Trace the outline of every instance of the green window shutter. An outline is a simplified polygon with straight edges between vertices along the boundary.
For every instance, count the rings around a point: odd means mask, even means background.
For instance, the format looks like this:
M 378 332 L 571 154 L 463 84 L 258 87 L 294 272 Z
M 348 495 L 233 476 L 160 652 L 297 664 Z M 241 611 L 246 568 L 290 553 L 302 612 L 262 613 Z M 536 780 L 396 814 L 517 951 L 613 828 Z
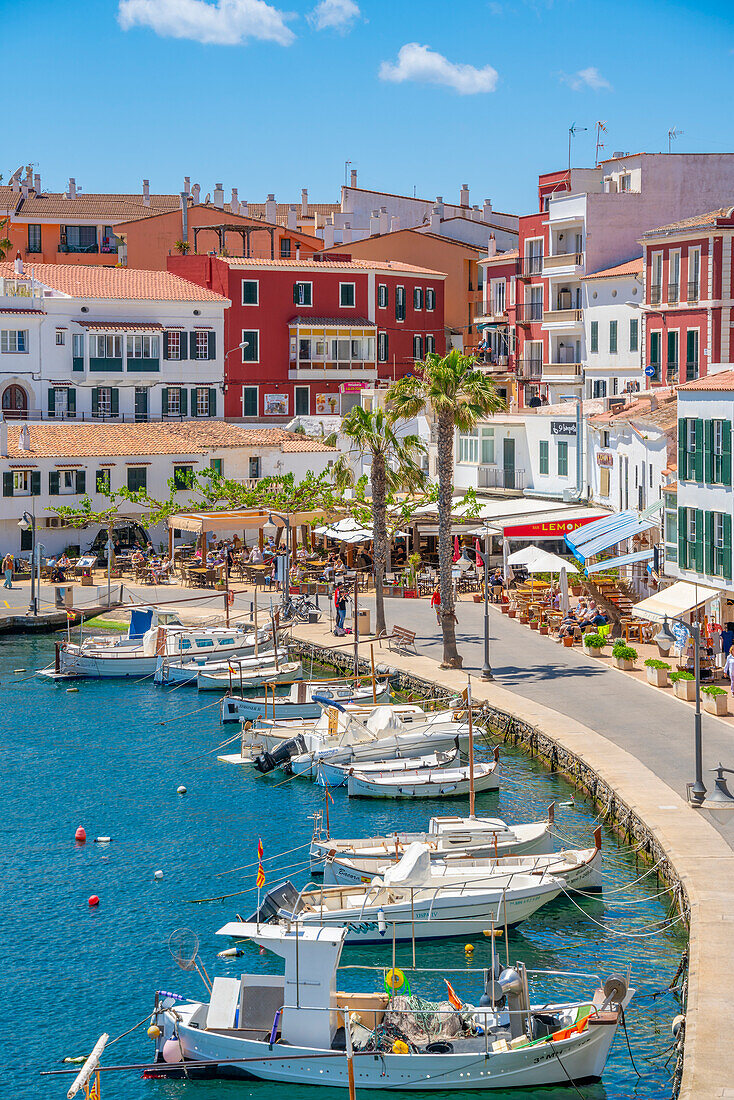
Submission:
M 678 563 L 681 568 L 687 568 L 688 560 L 687 521 L 687 509 L 684 507 L 678 507 Z
M 180 416 L 187 416 L 188 404 L 188 392 L 185 388 L 181 388 L 179 392 Z
M 168 414 L 168 388 L 163 387 L 162 392 L 162 415 L 164 416 Z
M 704 460 L 705 482 L 710 485 L 714 479 L 714 456 L 713 451 L 714 427 L 713 420 L 704 420 Z
M 31 496 L 39 496 L 41 492 L 41 471 L 31 471 Z
M 704 464 L 703 459 L 704 455 L 703 424 L 703 420 L 698 417 L 695 421 L 695 449 L 693 457 L 693 479 L 698 482 L 702 482 L 704 475 Z
M 638 331 L 639 331 L 637 318 L 631 318 L 629 324 L 629 349 L 632 353 L 638 351 L 639 345 Z
M 732 517 L 731 513 L 723 513 L 723 575 L 726 580 L 731 581 L 732 577 Z
M 727 420 L 722 420 L 722 462 L 721 466 L 722 470 L 721 481 L 723 485 L 731 485 L 731 468 L 732 464 L 731 459 L 731 422 Z
M 180 332 L 179 336 L 180 342 L 180 359 L 184 360 L 188 358 L 188 332 Z
M 119 415 L 119 391 L 116 387 L 111 390 L 111 415 L 115 416 Z
M 58 471 L 49 471 L 49 495 L 59 495 L 59 484 L 60 476 Z
M 76 414 L 76 391 L 73 387 L 67 390 L 67 411 L 69 415 Z
M 99 412 L 99 389 L 96 387 L 92 389 L 92 415 L 97 416 Z
M 76 484 L 75 486 L 77 494 L 82 495 L 86 492 L 86 470 L 76 470 Z
M 169 358 L 169 334 L 166 330 L 163 335 L 163 359 L 166 360 Z
M 699 574 L 703 574 L 704 562 L 703 546 L 704 534 L 704 514 L 702 509 L 695 509 L 695 569 Z
M 705 526 L 704 530 L 705 542 L 704 548 L 705 558 L 705 571 L 707 575 L 715 575 L 715 569 L 714 524 L 713 525 L 714 515 L 711 511 L 704 512 Z M 697 541 L 698 539 L 698 530 L 697 532 Z
M 299 289 L 298 291 L 299 284 L 294 282 L 293 289 L 293 300 L 294 304 L 299 304 Z
M 213 361 L 216 357 L 216 333 L 212 331 L 208 333 L 208 359 Z
M 591 339 L 591 352 L 598 352 L 598 321 L 591 321 L 591 328 L 590 337 Z
M 55 388 L 48 388 L 48 412 L 49 416 L 55 416 Z
M 687 419 L 681 417 L 678 421 L 678 478 L 684 481 L 687 477 L 687 453 L 686 449 L 687 429 Z
M 610 353 L 617 353 L 617 321 L 615 320 L 610 321 L 609 338 L 609 349 Z
M 13 497 L 13 472 L 3 472 L 3 497 Z
M 198 416 L 197 411 L 196 388 L 191 388 L 191 416 L 194 417 Z
M 208 413 L 209 417 L 215 417 L 216 415 L 217 393 L 216 388 L 209 388 Z

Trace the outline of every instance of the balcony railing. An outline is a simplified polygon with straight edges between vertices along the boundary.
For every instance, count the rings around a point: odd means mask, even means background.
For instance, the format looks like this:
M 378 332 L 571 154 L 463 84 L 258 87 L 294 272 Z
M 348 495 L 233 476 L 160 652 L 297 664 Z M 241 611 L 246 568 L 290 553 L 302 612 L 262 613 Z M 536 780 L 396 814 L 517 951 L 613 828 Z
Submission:
M 496 354 L 488 352 L 478 352 L 475 356 L 477 364 L 480 368 L 489 372 L 507 372 L 509 363 L 509 356 L 506 354 Z
M 543 266 L 545 270 L 551 270 L 573 266 L 580 267 L 584 265 L 584 252 L 576 252 L 574 253 L 556 253 L 552 255 L 548 255 L 543 258 Z
M 650 299 L 651 305 L 656 306 L 660 305 L 662 300 L 662 286 L 658 285 L 652 285 L 650 289 Z
M 525 278 L 542 274 L 543 262 L 543 255 L 524 256 L 519 263 L 519 273 L 520 277 Z
M 501 488 L 515 490 L 524 490 L 524 469 L 505 468 L 496 466 L 484 466 L 480 465 L 478 469 L 478 488 Z
M 669 305 L 674 305 L 678 304 L 679 298 L 679 284 L 677 283 L 669 283 L 667 289 L 667 300 Z
M 518 303 L 516 307 L 516 317 L 517 323 L 524 324 L 543 320 L 543 306 L 542 302 L 526 302 L 524 303 Z
M 542 359 L 536 358 L 522 358 L 517 361 L 517 368 L 516 372 L 518 378 L 525 381 L 538 380 L 542 377 L 543 367 Z
M 89 245 L 71 245 L 61 240 L 58 251 L 61 253 L 77 253 L 90 254 L 99 252 L 99 248 L 97 243 Z
M 580 363 L 574 362 L 551 362 L 544 365 L 543 372 L 544 376 L 557 376 L 567 378 L 576 377 L 581 375 L 582 368 Z
M 688 303 L 696 303 L 699 301 L 700 293 L 700 286 L 698 281 L 689 281 L 687 287 L 687 299 Z
M 44 409 L 12 410 L 0 410 L 0 418 L 7 421 L 23 420 L 28 421 L 69 421 L 75 423 L 108 421 L 116 423 L 132 423 L 141 421 L 141 414 L 130 413 L 113 415 L 109 413 L 92 414 L 91 412 L 81 412 L 73 413 L 65 412 L 51 413 Z M 142 417 L 145 422 L 156 421 L 172 421 L 180 422 L 201 419 L 196 417 L 173 414 L 162 416 L 147 414 Z
M 686 381 L 691 381 L 697 379 L 699 376 L 699 360 L 686 360 Z
M 553 310 L 546 310 L 543 314 L 543 321 L 547 323 L 556 322 L 560 322 L 574 324 L 582 321 L 582 310 L 579 308 L 560 308 Z

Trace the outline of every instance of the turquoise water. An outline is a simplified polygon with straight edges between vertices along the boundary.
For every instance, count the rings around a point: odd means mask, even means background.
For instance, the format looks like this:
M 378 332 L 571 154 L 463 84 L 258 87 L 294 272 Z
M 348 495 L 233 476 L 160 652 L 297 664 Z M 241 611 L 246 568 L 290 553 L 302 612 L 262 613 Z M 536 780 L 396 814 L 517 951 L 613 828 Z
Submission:
M 310 828 L 308 817 L 320 803 L 320 790 L 306 781 L 256 776 L 243 769 L 218 763 L 212 749 L 236 731 L 219 723 L 218 698 L 186 687 L 166 692 L 149 684 L 78 681 L 79 692 L 36 679 L 13 683 L 52 658 L 53 638 L 0 640 L 3 842 L 4 901 L 0 911 L 3 1096 L 65 1097 L 70 1077 L 37 1078 L 37 1070 L 58 1068 L 62 1058 L 87 1053 L 103 1030 L 114 1038 L 141 1020 L 152 1005 L 156 987 L 201 997 L 204 990 L 197 975 L 177 970 L 166 945 L 170 932 L 185 925 L 199 933 L 202 959 L 210 975 L 276 965 L 251 947 L 244 960 L 218 961 L 216 929 L 237 913 L 247 916 L 253 907 L 257 838 L 262 837 L 266 857 L 298 848 L 276 863 L 302 883 Z M 576 969 L 606 975 L 632 967 L 632 981 L 639 992 L 628 1014 L 631 1046 L 641 1079 L 633 1072 L 622 1033 L 617 1038 L 603 1084 L 579 1090 L 589 1100 L 670 1097 L 668 1058 L 671 1019 L 680 1009 L 670 993 L 653 998 L 673 977 L 685 942 L 679 927 L 651 937 L 624 938 L 665 920 L 669 900 L 653 873 L 625 892 L 612 893 L 637 877 L 633 857 L 606 832 L 606 900 L 556 901 L 510 935 L 510 956 L 538 968 Z M 502 747 L 504 781 L 500 793 L 479 796 L 477 809 L 515 821 L 539 819 L 550 801 L 569 801 L 572 788 L 521 754 Z M 228 1100 L 235 1097 L 270 1100 L 274 1087 L 266 1083 L 144 1081 L 135 1071 L 104 1076 L 103 1097 L 119 1100 Z M 330 829 L 335 836 L 388 831 L 393 825 L 421 829 L 438 806 L 414 803 L 381 806 L 349 800 L 336 790 Z M 581 803 L 557 810 L 557 827 L 578 845 L 588 846 L 594 810 Z M 106 1064 L 147 1062 L 153 1048 L 142 1027 L 107 1049 Z M 466 971 L 463 942 L 419 946 L 418 965 Z M 389 964 L 389 948 L 346 950 L 343 963 Z M 430 998 L 441 991 L 440 976 L 412 982 L 414 991 Z M 452 983 L 468 1000 L 479 988 L 469 975 L 451 974 Z M 317 1094 L 307 1087 L 278 1088 L 278 1098 L 305 1100 Z M 490 941 L 476 937 L 473 967 L 488 965 Z M 537 1097 L 577 1096 L 571 1088 L 540 1091 Z M 440 811 L 467 812 L 464 804 L 441 801 Z M 77 847 L 73 833 L 81 823 L 90 839 Z M 233 898 L 197 904 L 191 901 L 244 891 Z M 398 963 L 410 961 L 410 946 L 398 948 Z M 96 892 L 102 901 L 97 910 L 88 908 L 87 898 Z M 98 834 L 114 837 L 110 846 L 91 843 Z M 267 874 L 273 883 L 282 877 L 275 868 Z M 189 790 L 184 798 L 175 792 L 182 782 Z

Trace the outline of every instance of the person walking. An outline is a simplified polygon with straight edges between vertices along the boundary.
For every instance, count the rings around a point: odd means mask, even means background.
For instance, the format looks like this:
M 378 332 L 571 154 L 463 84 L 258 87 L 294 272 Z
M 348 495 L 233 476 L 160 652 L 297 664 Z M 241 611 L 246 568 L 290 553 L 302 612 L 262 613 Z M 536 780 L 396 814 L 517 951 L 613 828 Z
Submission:
M 346 595 L 343 589 L 337 585 L 334 595 L 334 599 L 336 614 L 336 632 L 342 631 L 343 633 L 347 607 Z
M 734 645 L 732 645 L 729 650 L 724 667 L 724 674 L 729 676 L 732 696 L 734 693 Z
M 14 558 L 11 553 L 7 553 L 3 560 L 2 566 L 5 578 L 3 587 L 5 588 L 12 589 L 12 582 L 14 570 Z
M 441 622 L 441 604 L 440 585 L 437 584 L 432 594 L 430 603 L 435 611 L 438 625 L 440 626 Z

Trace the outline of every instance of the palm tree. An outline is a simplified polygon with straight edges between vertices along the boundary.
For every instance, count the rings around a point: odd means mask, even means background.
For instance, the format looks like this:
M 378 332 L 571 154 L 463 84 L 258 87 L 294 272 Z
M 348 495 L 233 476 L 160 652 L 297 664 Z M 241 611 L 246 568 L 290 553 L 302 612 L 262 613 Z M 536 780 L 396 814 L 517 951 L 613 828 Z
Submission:
M 451 567 L 452 563 L 451 528 L 455 429 L 464 432 L 473 430 L 480 420 L 505 408 L 505 403 L 497 393 L 491 379 L 476 367 L 476 360 L 455 349 L 443 357 L 436 353 L 429 353 L 423 362 L 416 364 L 417 376 L 407 376 L 393 384 L 388 394 L 387 405 L 395 417 L 412 418 L 424 411 L 430 411 L 435 418 L 437 427 L 438 479 L 439 558 L 443 657 L 442 667 L 461 668 L 463 663 L 457 649 Z
M 9 217 L 0 220 L 0 234 L 3 234 L 0 238 L 0 261 L 5 260 L 8 252 L 12 246 L 11 240 L 6 236 L 4 234 L 9 224 Z
M 372 493 L 371 499 L 373 526 L 374 566 L 376 605 L 376 630 L 378 634 L 386 630 L 383 586 L 388 544 L 387 525 L 388 495 L 417 488 L 425 479 L 416 458 L 426 449 L 416 435 L 398 436 L 394 429 L 394 418 L 383 409 L 369 410 L 355 405 L 343 420 L 340 430 L 352 443 L 360 456 L 367 454 L 371 460 L 370 478 Z

